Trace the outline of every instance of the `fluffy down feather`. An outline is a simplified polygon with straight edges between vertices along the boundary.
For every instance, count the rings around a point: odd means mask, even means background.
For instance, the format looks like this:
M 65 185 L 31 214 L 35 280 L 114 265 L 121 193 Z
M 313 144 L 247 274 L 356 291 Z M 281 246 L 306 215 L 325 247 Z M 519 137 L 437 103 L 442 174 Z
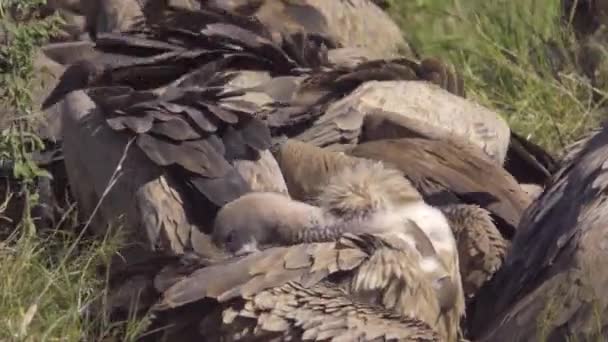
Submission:
M 485 284 L 501 266 L 510 243 L 502 237 L 493 222 L 488 211 L 475 205 L 460 204 L 447 206 L 440 208 L 446 216 L 454 233 L 457 242 L 459 257 L 459 261 L 465 295 L 467 299 L 472 299 L 483 284 Z

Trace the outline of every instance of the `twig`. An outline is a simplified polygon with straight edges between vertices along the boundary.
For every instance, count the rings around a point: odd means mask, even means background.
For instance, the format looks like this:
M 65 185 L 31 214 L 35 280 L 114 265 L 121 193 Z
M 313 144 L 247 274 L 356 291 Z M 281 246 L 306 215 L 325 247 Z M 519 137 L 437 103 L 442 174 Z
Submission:
M 98 201 L 95 207 L 81 231 L 75 240 L 71 245 L 59 264 L 55 272 L 56 274 L 65 265 L 68 259 L 84 236 L 94 217 L 101 207 L 103 201 L 117 182 L 122 174 L 122 166 L 127 156 L 129 148 L 135 140 L 133 136 L 126 145 L 122 155 L 102 195 Z M 28 313 L 38 307 L 41 300 L 51 287 L 53 277 L 50 277 L 50 279 L 43 290 L 41 292 L 36 299 L 34 303 L 32 303 L 28 309 Z M 33 319 L 33 317 L 24 317 L 24 323 L 28 323 L 24 327 L 25 330 L 29 324 Z M 26 318 L 29 322 L 25 322 Z

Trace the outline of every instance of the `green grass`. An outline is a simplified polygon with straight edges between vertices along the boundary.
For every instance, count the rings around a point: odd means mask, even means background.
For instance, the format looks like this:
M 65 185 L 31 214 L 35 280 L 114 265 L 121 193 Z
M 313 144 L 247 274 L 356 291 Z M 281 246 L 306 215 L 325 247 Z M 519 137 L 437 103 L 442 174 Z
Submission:
M 32 107 L 33 100 L 30 90 L 37 80 L 33 66 L 33 59 L 37 50 L 57 28 L 58 20 L 53 17 L 43 19 L 30 16 L 31 10 L 43 1 L 37 0 L 18 0 L 11 3 L 17 4 L 17 12 L 9 11 L 11 1 L 0 1 L 0 32 L 10 37 L 8 42 L 0 44 L 0 141 L 0 159 L 15 161 L 14 175 L 16 179 L 6 200 L 0 200 L 0 216 L 13 216 L 16 225 L 0 223 L 1 236 L 9 236 L 0 242 L 0 341 L 97 341 L 116 332 L 115 325 L 109 323 L 103 313 L 91 314 L 91 304 L 104 298 L 107 279 L 97 274 L 100 266 L 106 265 L 109 258 L 118 248 L 118 236 L 109 236 L 104 239 L 93 241 L 84 238 L 84 231 L 55 229 L 44 231 L 37 228 L 35 218 L 30 216 L 29 208 L 34 206 L 38 198 L 35 185 L 37 177 L 49 177 L 47 173 L 35 165 L 31 158 L 32 153 L 43 148 L 43 142 L 33 132 L 35 121 L 40 117 L 37 109 Z M 126 326 L 127 336 L 122 340 L 133 340 L 139 326 L 134 321 Z M 9 200 L 13 203 L 24 201 L 24 210 L 11 211 L 5 205 Z M 76 227 L 75 211 L 62 226 Z
M 422 56 L 437 56 L 452 62 L 465 77 L 467 96 L 502 114 L 514 130 L 554 152 L 558 152 L 590 128 L 596 126 L 602 116 L 601 101 L 592 101 L 592 88 L 582 76 L 571 52 L 575 50 L 573 35 L 567 27 L 559 22 L 560 1 L 544 0 L 498 1 L 470 0 L 392 0 L 392 13 L 415 48 Z M 560 55 L 564 55 L 559 72 L 553 66 Z
M 64 263 L 61 257 L 68 253 L 75 240 L 73 236 L 57 232 L 46 237 L 22 237 L 7 241 L 0 248 L 0 273 L 0 341 L 19 340 L 41 341 L 46 340 L 61 340 L 74 341 L 86 335 L 90 328 L 82 317 L 88 306 L 99 294 L 99 290 L 103 289 L 103 279 L 98 280 L 94 275 L 96 266 L 105 259 L 112 250 L 111 245 L 104 242 L 79 244 L 79 252 L 69 257 L 69 261 Z
M 517 131 L 555 152 L 578 137 L 601 119 L 601 101 L 592 101 L 592 90 L 588 82 L 580 76 L 579 68 L 573 60 L 566 58 L 558 73 L 552 65 L 556 51 L 571 51 L 574 45 L 571 33 L 559 25 L 559 1 L 547 0 L 496 1 L 474 0 L 393 0 L 393 14 L 408 38 L 422 55 L 443 57 L 453 63 L 465 77 L 468 97 L 500 112 Z M 26 210 L 10 238 L 0 242 L 0 341 L 14 341 L 97 340 L 113 329 L 103 316 L 84 318 L 90 303 L 104 295 L 105 280 L 96 274 L 97 266 L 105 264 L 109 256 L 117 250 L 117 238 L 111 237 L 98 241 L 84 241 L 77 231 L 39 231 Z M 16 24 L 7 14 L 8 3 L 0 0 L 0 29 L 10 29 L 11 43 L 0 47 L 0 112 L 10 108 L 10 121 L 2 122 L 0 136 L 0 157 L 17 161 L 15 173 L 23 185 L 16 190 L 26 201 L 26 207 L 34 205 L 37 198 L 33 180 L 46 174 L 31 162 L 30 153 L 42 148 L 42 143 L 32 132 L 32 124 L 36 114 L 29 89 L 34 81 L 32 59 L 36 50 L 56 28 L 56 19 L 28 20 Z M 36 0 L 14 1 L 27 10 L 41 1 Z M 135 322 L 127 328 L 130 336 L 136 336 L 138 326 Z

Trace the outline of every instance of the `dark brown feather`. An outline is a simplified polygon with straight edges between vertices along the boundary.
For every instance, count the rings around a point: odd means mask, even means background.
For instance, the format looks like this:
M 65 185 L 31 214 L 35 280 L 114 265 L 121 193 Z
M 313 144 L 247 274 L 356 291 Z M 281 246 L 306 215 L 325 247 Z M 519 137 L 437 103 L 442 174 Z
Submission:
M 194 130 L 186 121 L 176 116 L 170 120 L 162 121 L 154 124 L 150 132 L 176 141 L 198 139 L 202 136 Z
M 505 338 L 515 338 L 519 340 L 531 340 L 545 338 L 550 341 L 583 340 L 606 340 L 606 318 L 599 313 L 605 312 L 608 306 L 604 292 L 608 283 L 608 279 L 602 265 L 606 259 L 606 219 L 605 196 L 607 183 L 606 170 L 608 131 L 604 124 L 602 129 L 590 136 L 583 145 L 566 158 L 567 162 L 555 175 L 545 191 L 527 210 L 503 267 L 497 273 L 489 286 L 480 292 L 479 300 L 471 319 L 472 336 L 481 341 L 493 341 Z M 538 324 L 543 324 L 543 330 L 538 329 Z
M 549 153 L 539 146 L 521 136 L 515 132 L 512 132 L 508 151 L 505 163 L 505 168 L 517 179 L 519 183 L 530 184 L 528 183 L 537 184 L 542 186 L 546 185 L 552 175 L 557 171 L 558 165 L 557 161 Z
M 117 116 L 110 118 L 106 120 L 107 124 L 113 129 L 118 131 L 128 129 L 137 134 L 148 132 L 153 126 L 154 117 L 151 115 L 142 115 L 140 116 Z
M 137 146 L 155 163 L 165 167 L 203 207 L 211 206 L 211 212 L 227 202 L 251 190 L 244 180 L 229 163 L 239 159 L 258 160 L 260 152 L 269 148 L 271 144 L 270 131 L 264 123 L 253 115 L 261 109 L 257 104 L 237 97 L 244 93 L 226 89 L 226 84 L 235 77 L 234 70 L 262 70 L 281 75 L 299 74 L 306 66 L 318 66 L 324 63 L 326 55 L 320 47 L 325 41 L 299 32 L 296 37 L 277 42 L 266 28 L 256 20 L 220 10 L 210 9 L 188 11 L 170 8 L 164 20 L 152 26 L 136 31 L 98 35 L 94 58 L 81 61 L 70 67 L 45 103 L 49 105 L 58 101 L 66 94 L 76 89 L 84 88 L 103 109 L 109 127 L 137 136 Z

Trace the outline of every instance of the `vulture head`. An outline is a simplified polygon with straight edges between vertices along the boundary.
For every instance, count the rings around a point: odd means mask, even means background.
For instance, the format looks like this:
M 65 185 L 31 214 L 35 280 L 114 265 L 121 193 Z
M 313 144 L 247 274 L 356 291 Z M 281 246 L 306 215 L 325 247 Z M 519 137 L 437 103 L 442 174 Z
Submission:
M 272 192 L 251 192 L 240 197 L 222 207 L 215 219 L 212 239 L 217 245 L 236 255 L 243 255 L 273 246 L 293 244 L 299 242 L 294 240 L 297 232 L 312 228 L 324 229 L 323 212 L 320 208 L 301 202 L 292 200 L 284 195 Z
M 77 90 L 84 89 L 89 86 L 95 84 L 95 82 L 101 78 L 104 73 L 104 68 L 90 59 L 83 59 L 74 63 L 67 68 L 61 77 L 57 85 L 47 97 L 42 104 L 42 110 L 46 109 L 58 102 L 66 96 L 69 93 Z

